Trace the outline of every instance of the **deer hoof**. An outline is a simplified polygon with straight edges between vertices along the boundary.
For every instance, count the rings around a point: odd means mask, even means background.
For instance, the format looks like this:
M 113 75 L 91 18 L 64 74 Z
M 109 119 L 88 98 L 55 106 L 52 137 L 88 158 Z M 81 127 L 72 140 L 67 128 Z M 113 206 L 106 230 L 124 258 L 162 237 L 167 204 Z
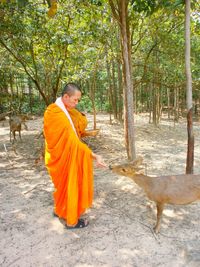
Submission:
M 160 230 L 158 226 L 155 226 L 153 229 L 156 234 L 158 234 Z

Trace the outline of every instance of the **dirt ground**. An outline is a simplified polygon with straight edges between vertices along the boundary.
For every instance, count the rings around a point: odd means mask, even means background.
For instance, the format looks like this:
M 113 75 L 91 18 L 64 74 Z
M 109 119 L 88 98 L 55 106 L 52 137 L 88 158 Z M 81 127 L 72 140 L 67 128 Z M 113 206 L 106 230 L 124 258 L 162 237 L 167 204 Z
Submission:
M 158 266 L 171 267 L 194 267 L 200 266 L 200 202 L 184 206 L 166 206 L 163 217 L 162 226 L 160 234 L 155 235 L 152 230 L 155 223 L 155 204 L 150 202 L 139 187 L 128 178 L 111 173 L 108 169 L 95 169 L 95 190 L 93 206 L 85 215 L 91 223 L 87 228 L 75 230 L 67 230 L 59 219 L 52 216 L 53 208 L 53 202 L 52 198 L 53 186 L 42 161 L 35 164 L 35 160 L 38 156 L 41 147 L 42 139 L 39 135 L 42 128 L 42 117 L 27 122 L 28 131 L 22 131 L 22 141 L 17 141 L 14 147 L 9 143 L 9 130 L 7 122 L 1 122 L 0 129 L 0 266 L 18 266 L 22 267 L 39 266 L 99 267 L 152 267 Z M 180 174 L 185 172 L 185 165 L 187 136 L 186 123 L 184 119 L 174 126 L 173 121 L 162 120 L 161 125 L 156 128 L 148 123 L 147 115 L 135 115 L 136 143 L 137 154 L 143 156 L 146 167 L 147 175 L 159 175 Z M 107 163 L 118 163 L 124 161 L 126 157 L 123 138 L 122 125 L 114 123 L 110 126 L 108 115 L 97 115 L 97 125 L 101 129 L 99 137 L 87 139 L 87 141 L 94 151 L 102 155 Z M 200 122 L 194 122 L 195 140 L 195 173 L 200 173 Z M 92 116 L 88 115 L 90 123 L 88 128 L 92 127 Z

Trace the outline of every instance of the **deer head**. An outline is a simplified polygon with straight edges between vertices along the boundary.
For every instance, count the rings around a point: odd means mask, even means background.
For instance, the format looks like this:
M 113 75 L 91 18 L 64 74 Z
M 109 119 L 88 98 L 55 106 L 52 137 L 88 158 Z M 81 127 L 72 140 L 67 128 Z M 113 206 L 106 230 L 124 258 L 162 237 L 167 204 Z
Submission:
M 109 167 L 113 172 L 123 176 L 132 177 L 137 174 L 141 173 L 142 168 L 139 167 L 141 164 L 143 160 L 143 158 L 142 157 L 138 157 L 136 160 L 131 162 L 118 165 L 109 166 Z

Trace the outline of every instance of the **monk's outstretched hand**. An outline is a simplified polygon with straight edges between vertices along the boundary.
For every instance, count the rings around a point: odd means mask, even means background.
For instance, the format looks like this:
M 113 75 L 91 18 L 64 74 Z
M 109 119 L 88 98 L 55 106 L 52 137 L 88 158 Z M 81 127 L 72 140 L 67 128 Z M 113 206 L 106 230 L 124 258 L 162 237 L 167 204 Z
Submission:
M 104 161 L 102 157 L 102 156 L 92 153 L 94 159 L 96 159 L 96 166 L 99 167 L 106 167 L 104 168 L 108 167 Z

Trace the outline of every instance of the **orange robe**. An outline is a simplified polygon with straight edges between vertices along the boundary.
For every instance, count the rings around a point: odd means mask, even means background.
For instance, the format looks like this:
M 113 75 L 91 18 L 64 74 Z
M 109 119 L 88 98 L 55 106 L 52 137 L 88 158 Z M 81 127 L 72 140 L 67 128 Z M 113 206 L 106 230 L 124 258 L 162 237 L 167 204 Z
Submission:
M 79 137 L 84 137 L 85 135 L 85 129 L 87 126 L 88 122 L 86 116 L 82 113 L 80 112 L 76 109 L 72 109 L 68 111 L 73 122 L 77 133 Z
M 54 206 L 55 212 L 60 218 L 64 218 L 68 224 L 72 225 L 77 223 L 79 218 L 85 211 L 88 208 L 92 205 L 93 193 L 93 174 L 92 151 L 83 143 L 80 140 L 74 131 L 65 113 L 55 104 L 51 104 L 44 113 L 44 121 L 45 149 L 45 163 L 54 184 L 55 189 L 54 196 Z

